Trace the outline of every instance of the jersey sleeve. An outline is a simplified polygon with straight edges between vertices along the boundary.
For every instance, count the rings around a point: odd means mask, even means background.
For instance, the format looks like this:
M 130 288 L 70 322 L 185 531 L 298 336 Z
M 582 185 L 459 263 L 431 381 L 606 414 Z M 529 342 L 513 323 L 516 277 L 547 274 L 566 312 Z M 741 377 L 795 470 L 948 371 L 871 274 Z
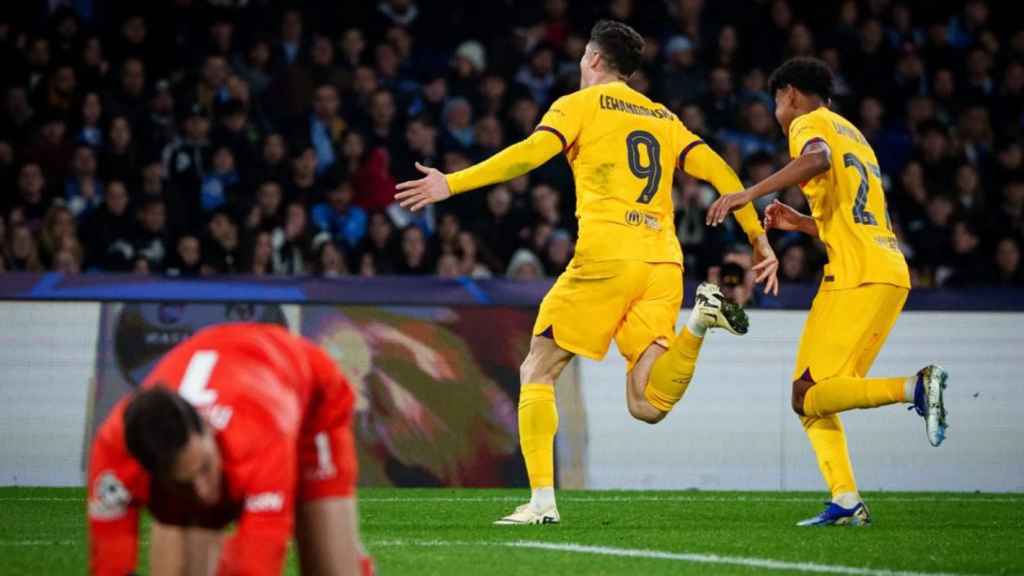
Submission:
M 679 166 L 688 175 L 711 184 L 720 195 L 734 194 L 743 190 L 743 185 L 729 164 L 694 134 L 677 121 L 680 129 L 678 137 L 683 144 L 679 157 Z M 747 203 L 733 214 L 752 245 L 764 231 L 755 209 L 751 203 Z
M 699 136 L 692 132 L 680 121 L 677 118 L 674 124 L 675 140 L 678 152 L 678 164 L 685 172 L 685 162 L 690 152 L 699 146 L 706 145 Z
M 796 158 L 803 154 L 807 145 L 817 142 L 828 144 L 827 140 L 828 132 L 824 123 L 824 119 L 813 113 L 809 113 L 794 119 L 790 127 L 789 134 L 789 139 L 790 157 Z
M 244 466 L 236 472 L 242 483 L 243 499 L 243 509 L 237 524 L 238 529 L 226 542 L 220 560 L 217 573 L 221 576 L 236 575 L 277 575 L 281 573 L 293 527 L 293 518 L 296 493 L 297 453 L 297 438 L 290 434 L 273 434 L 274 439 L 259 448 L 259 453 L 246 458 Z
M 536 128 L 539 131 L 550 131 L 560 138 L 564 152 L 569 149 L 579 136 L 584 122 L 584 118 L 593 112 L 591 99 L 587 98 L 588 92 L 580 91 L 561 97 L 555 101 L 544 115 Z
M 118 442 L 109 435 L 98 435 L 91 452 L 87 482 L 87 509 L 89 536 L 89 572 L 97 576 L 126 576 L 135 570 L 137 562 L 139 508 L 145 504 L 148 494 L 149 481 L 146 473 L 128 454 L 122 442 Z

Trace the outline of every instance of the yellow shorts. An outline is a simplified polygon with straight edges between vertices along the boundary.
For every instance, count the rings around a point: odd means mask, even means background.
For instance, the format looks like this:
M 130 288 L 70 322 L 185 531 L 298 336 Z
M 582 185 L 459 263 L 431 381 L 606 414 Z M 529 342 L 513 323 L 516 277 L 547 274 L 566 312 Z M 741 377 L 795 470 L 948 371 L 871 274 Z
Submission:
M 854 288 L 819 292 L 815 298 L 801 337 L 793 379 L 798 380 L 808 369 L 812 380 L 819 381 L 838 376 L 866 376 L 902 309 L 908 295 L 909 289 L 887 284 L 867 284 Z
M 613 337 L 630 370 L 645 350 L 655 341 L 668 347 L 675 337 L 675 323 L 680 311 L 683 293 L 682 267 L 674 263 L 653 263 L 620 260 L 583 263 L 571 262 L 542 301 L 532 334 L 551 336 L 562 349 L 597 361 L 604 357 Z

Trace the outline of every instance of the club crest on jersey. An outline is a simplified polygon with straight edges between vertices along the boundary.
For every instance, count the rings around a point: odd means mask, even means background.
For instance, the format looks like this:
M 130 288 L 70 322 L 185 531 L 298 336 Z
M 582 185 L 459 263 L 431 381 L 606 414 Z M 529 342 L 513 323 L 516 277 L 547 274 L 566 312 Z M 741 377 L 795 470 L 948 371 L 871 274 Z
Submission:
M 634 210 L 631 210 L 626 213 L 625 218 L 626 223 L 632 226 L 639 226 L 643 222 L 644 218 L 642 214 L 638 211 Z
M 93 495 L 88 504 L 89 514 L 91 518 L 100 520 L 115 519 L 124 515 L 131 500 L 131 494 L 117 476 L 111 471 L 107 470 L 101 473 L 94 482 Z

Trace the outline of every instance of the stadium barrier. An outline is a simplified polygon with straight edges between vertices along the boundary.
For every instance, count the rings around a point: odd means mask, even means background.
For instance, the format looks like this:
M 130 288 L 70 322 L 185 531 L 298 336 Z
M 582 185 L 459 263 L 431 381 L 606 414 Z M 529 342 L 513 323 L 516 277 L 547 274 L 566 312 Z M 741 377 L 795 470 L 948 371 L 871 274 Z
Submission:
M 394 278 L 368 280 L 280 279 L 213 279 L 168 281 L 136 276 L 9 275 L 0 276 L 0 435 L 0 485 L 79 485 L 91 432 L 115 402 L 138 383 L 164 350 L 202 326 L 235 319 L 278 322 L 319 342 L 338 361 L 359 390 L 357 426 L 364 485 L 522 486 L 526 483 L 515 435 L 518 365 L 526 351 L 535 307 L 550 283 Z M 721 332 L 709 335 L 693 385 L 674 413 L 656 427 L 631 420 L 624 404 L 624 363 L 613 348 L 604 362 L 576 362 L 559 384 L 558 478 L 562 487 L 820 490 L 817 466 L 800 426 L 789 407 L 789 380 L 800 330 L 814 287 L 785 285 L 782 297 L 761 304 L 794 310 L 753 310 L 751 332 L 741 340 Z M 864 489 L 1024 491 L 1024 419 L 1020 418 L 1024 389 L 1020 384 L 1024 297 L 1011 290 L 979 290 L 970 292 L 915 292 L 871 373 L 904 374 L 936 360 L 952 373 L 947 399 L 952 427 L 946 444 L 937 450 L 927 446 L 921 421 L 898 406 L 844 415 L 859 482 Z

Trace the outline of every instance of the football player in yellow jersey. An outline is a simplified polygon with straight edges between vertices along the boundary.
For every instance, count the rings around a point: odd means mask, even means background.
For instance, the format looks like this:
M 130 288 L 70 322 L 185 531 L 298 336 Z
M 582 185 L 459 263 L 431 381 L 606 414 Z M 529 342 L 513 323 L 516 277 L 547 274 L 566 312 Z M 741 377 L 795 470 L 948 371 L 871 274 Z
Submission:
M 595 25 L 581 62 L 581 90 L 558 99 L 543 117 L 534 134 L 473 167 L 448 175 L 417 165 L 425 178 L 398 184 L 400 204 L 414 210 L 456 194 L 519 176 L 565 152 L 573 170 L 576 188 L 579 235 L 574 258 L 541 303 L 529 352 L 522 366 L 519 411 L 520 442 L 532 490 L 530 501 L 496 523 L 501 524 L 544 524 L 560 522 L 554 495 L 553 443 L 558 422 L 553 384 L 574 354 L 601 360 L 613 338 L 628 364 L 626 383 L 628 411 L 637 419 L 651 423 L 659 422 L 681 398 L 691 379 L 706 329 L 719 326 L 738 335 L 747 331 L 747 317 L 740 307 L 726 300 L 713 283 L 698 287 L 689 322 L 677 337 L 674 327 L 682 302 L 682 255 L 674 227 L 671 187 L 676 166 L 716 187 L 720 193 L 737 193 L 743 186 L 726 163 L 683 126 L 675 115 L 625 84 L 642 60 L 644 38 L 624 24 L 604 20 Z M 737 211 L 737 218 L 757 251 L 757 280 L 766 282 L 766 290 L 777 291 L 776 271 L 778 264 L 754 210 L 749 205 Z
M 792 162 L 742 193 L 718 199 L 708 212 L 708 224 L 718 225 L 730 210 L 754 199 L 799 184 L 811 206 L 812 216 L 805 216 L 777 201 L 766 208 L 765 227 L 800 231 L 819 238 L 825 244 L 828 260 L 821 285 L 804 327 L 792 380 L 792 407 L 802 420 L 833 498 L 824 512 L 798 525 L 863 525 L 870 522 L 869 514 L 857 490 L 838 413 L 855 408 L 869 408 L 903 402 L 910 403 L 925 420 L 928 439 L 936 447 L 944 440 L 946 424 L 943 394 L 948 374 L 935 364 L 924 368 L 913 377 L 865 378 L 902 308 L 910 288 L 908 269 L 889 221 L 879 167 L 873 150 L 857 128 L 827 107 L 832 93 L 832 74 L 825 63 L 813 58 L 794 58 L 776 69 L 769 82 L 776 104 L 776 117 L 788 138 Z

